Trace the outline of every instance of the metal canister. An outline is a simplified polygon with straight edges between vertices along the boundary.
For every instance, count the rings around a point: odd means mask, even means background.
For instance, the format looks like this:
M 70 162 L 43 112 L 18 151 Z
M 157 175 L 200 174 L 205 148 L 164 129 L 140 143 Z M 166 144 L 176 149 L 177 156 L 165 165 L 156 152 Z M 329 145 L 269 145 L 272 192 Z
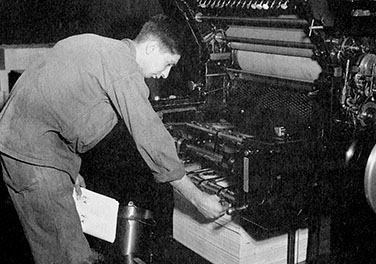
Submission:
M 116 242 L 117 246 L 120 250 L 121 255 L 125 256 L 132 255 L 136 253 L 140 253 L 140 245 L 146 242 L 142 240 L 146 240 L 150 239 L 151 231 L 149 227 L 155 226 L 155 221 L 153 218 L 153 213 L 149 210 L 144 209 L 137 207 L 132 201 L 126 206 L 120 206 L 118 216 L 117 232 L 116 237 Z

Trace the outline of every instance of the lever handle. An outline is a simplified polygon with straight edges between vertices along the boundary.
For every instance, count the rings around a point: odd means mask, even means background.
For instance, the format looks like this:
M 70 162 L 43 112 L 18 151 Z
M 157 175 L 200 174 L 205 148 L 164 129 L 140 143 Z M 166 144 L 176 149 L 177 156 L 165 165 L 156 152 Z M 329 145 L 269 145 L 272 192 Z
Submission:
M 248 204 L 244 204 L 246 205 L 243 205 L 235 207 L 231 207 L 226 210 L 226 214 L 230 215 L 234 215 L 234 214 L 247 209 L 248 208 Z

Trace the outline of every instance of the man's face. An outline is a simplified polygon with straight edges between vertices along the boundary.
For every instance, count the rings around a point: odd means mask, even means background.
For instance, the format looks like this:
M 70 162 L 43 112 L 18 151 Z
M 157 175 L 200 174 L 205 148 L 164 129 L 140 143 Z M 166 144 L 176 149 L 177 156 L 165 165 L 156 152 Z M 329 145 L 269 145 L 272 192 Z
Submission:
M 157 79 L 162 77 L 163 78 L 167 78 L 172 67 L 177 64 L 181 56 L 177 54 L 173 54 L 165 50 L 160 48 L 159 45 L 155 44 L 148 47 L 147 54 L 147 63 L 143 66 L 144 78 L 153 78 Z

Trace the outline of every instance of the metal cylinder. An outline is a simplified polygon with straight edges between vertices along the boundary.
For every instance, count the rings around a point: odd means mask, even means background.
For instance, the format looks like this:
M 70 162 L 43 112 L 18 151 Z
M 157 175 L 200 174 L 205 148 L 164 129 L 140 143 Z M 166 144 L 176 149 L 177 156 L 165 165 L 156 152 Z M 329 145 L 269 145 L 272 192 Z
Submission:
M 120 206 L 118 215 L 118 219 L 116 239 L 116 243 L 121 255 L 125 256 L 132 255 L 136 253 L 140 253 L 140 244 L 146 244 L 141 240 L 146 239 L 150 239 L 150 234 L 151 230 L 145 227 L 155 226 L 155 221 L 151 211 L 137 207 L 132 203 L 134 202 L 129 202 L 127 206 Z

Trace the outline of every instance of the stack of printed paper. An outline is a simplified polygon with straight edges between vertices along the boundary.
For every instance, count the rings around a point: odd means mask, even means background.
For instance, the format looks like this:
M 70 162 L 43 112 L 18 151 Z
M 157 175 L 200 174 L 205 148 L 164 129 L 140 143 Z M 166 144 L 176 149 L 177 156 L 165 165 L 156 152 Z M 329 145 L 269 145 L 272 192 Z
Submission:
M 232 221 L 231 216 L 225 216 L 213 222 L 209 222 L 202 217 L 187 201 L 178 194 L 175 194 L 175 205 L 173 217 L 173 237 L 178 241 L 207 260 L 215 264 L 287 264 L 287 244 L 288 238 L 287 234 L 280 235 L 263 240 L 256 240 L 239 225 Z M 308 237 L 308 229 L 301 229 L 296 231 L 295 252 L 295 263 L 301 263 L 305 261 L 306 257 Z

